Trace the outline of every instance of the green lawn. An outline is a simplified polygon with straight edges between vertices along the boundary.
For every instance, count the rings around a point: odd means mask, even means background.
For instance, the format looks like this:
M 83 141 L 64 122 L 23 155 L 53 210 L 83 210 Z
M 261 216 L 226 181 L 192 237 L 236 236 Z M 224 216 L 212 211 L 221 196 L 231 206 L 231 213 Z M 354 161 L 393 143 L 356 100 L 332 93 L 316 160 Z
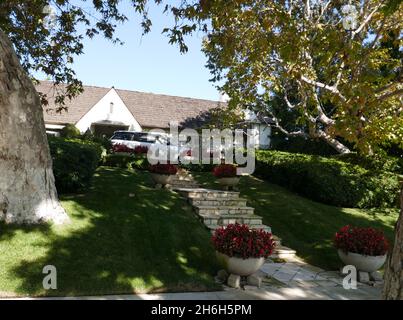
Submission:
M 166 190 L 154 190 L 148 173 L 126 171 L 122 169 L 99 168 L 94 179 L 94 186 L 88 193 L 80 195 L 62 196 L 62 202 L 72 219 L 72 224 L 62 227 L 50 226 L 8 226 L 0 223 L 0 296 L 31 295 L 87 295 L 140 292 L 185 291 L 214 290 L 218 288 L 213 279 L 217 269 L 214 251 L 211 246 L 209 233 L 196 218 L 188 205 L 175 194 Z M 55 265 L 58 273 L 58 289 L 45 291 L 42 286 L 42 270 L 45 265 Z M 134 193 L 136 197 L 129 197 L 129 193 Z
M 242 196 L 248 200 L 248 205 L 255 208 L 255 213 L 263 217 L 263 223 L 272 227 L 273 233 L 283 239 L 283 244 L 296 250 L 298 255 L 311 264 L 330 270 L 336 270 L 340 265 L 340 261 L 335 250 L 332 245 L 332 240 L 335 233 L 339 228 L 347 224 L 358 226 L 370 226 L 382 229 L 389 239 L 393 239 L 393 227 L 398 215 L 397 210 L 366 210 L 334 207 L 315 202 L 290 192 L 281 187 L 253 177 L 242 177 L 239 188 Z M 194 173 L 195 178 L 207 187 L 220 188 L 211 173 Z

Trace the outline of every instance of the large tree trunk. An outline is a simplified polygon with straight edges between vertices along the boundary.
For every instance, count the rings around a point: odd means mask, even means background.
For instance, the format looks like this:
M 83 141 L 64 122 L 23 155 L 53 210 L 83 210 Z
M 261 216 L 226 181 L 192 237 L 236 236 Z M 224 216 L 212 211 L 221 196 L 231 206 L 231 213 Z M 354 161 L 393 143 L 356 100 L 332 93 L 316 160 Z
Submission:
M 398 220 L 395 227 L 395 234 L 394 245 L 388 256 L 386 268 L 385 273 L 385 283 L 383 293 L 383 298 L 390 300 L 403 300 L 403 233 L 403 181 L 401 181 L 400 206 L 401 206 L 400 213 Z
M 0 29 L 0 220 L 4 220 L 8 223 L 38 223 L 47 221 L 59 224 L 69 220 L 66 213 L 59 203 L 55 186 L 50 153 L 46 135 L 40 99 L 31 80 L 21 66 L 10 41 Z
M 333 138 L 323 131 L 321 130 L 317 130 L 317 132 L 315 132 L 316 137 L 317 136 L 329 145 L 334 149 L 340 154 L 344 154 L 352 152 L 351 151 L 351 150 L 343 144 L 334 138 Z

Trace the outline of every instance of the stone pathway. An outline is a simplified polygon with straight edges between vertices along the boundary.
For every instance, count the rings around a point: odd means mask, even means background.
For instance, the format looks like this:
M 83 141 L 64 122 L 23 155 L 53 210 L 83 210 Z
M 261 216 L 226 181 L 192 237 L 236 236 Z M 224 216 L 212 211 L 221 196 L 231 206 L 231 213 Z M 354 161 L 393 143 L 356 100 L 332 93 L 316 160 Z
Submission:
M 320 268 L 308 264 L 296 258 L 284 262 L 278 263 L 267 261 L 260 270 L 263 277 L 262 285 L 260 289 L 262 291 L 271 292 L 273 288 L 291 289 L 295 294 L 298 289 L 301 295 L 317 296 L 318 298 L 325 297 L 329 299 L 380 299 L 382 290 L 383 282 L 378 282 L 370 284 L 357 283 L 357 289 L 352 289 L 348 290 L 343 288 L 343 277 L 339 271 L 326 271 Z M 249 286 L 245 289 L 251 289 Z
M 353 289 L 347 290 L 342 287 L 342 278 L 337 271 L 325 271 L 296 259 L 293 261 L 289 261 L 281 263 L 266 262 L 260 270 L 264 275 L 261 288 L 245 285 L 242 289 L 236 289 L 225 286 L 223 291 L 207 292 L 195 292 L 177 293 L 113 295 L 76 297 L 34 298 L 19 298 L 22 299 L 55 300 L 63 299 L 72 300 L 187 300 L 308 300 L 376 300 L 381 298 L 382 286 L 374 286 L 358 283 L 357 289 Z

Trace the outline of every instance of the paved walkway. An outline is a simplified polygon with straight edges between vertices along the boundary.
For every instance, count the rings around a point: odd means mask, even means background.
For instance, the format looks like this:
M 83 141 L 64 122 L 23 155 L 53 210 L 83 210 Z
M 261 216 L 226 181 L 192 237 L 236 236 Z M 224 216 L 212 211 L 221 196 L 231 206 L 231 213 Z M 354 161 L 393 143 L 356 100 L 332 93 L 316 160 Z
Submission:
M 342 287 L 342 278 L 337 271 L 325 271 L 321 269 L 305 263 L 297 259 L 293 259 L 295 260 L 282 263 L 265 263 L 261 269 L 263 280 L 261 288 L 246 285 L 243 289 L 234 289 L 225 286 L 223 291 L 215 292 L 198 292 L 176 293 L 121 295 L 91 296 L 81 297 L 49 298 L 34 298 L 37 299 L 53 300 L 57 299 L 80 300 L 94 299 L 101 300 L 209 300 L 252 300 L 256 299 L 283 300 L 313 299 L 318 300 L 350 300 L 354 299 L 363 300 L 381 299 L 381 294 L 382 286 L 374 286 L 358 283 L 357 289 L 353 289 L 347 290 Z M 31 298 L 21 298 L 24 299 L 33 299 Z

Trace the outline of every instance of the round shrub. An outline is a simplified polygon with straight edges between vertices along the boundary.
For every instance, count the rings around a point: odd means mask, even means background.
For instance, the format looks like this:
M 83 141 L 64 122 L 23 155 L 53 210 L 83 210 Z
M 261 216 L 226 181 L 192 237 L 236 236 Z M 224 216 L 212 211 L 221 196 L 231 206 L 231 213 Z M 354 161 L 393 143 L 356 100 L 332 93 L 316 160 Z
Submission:
M 57 191 L 61 193 L 82 191 L 89 187 L 96 169 L 100 163 L 102 155 L 104 149 L 98 144 L 77 139 L 67 139 L 52 137 L 49 140 L 50 150 L 53 162 L 53 169 Z
M 73 139 L 80 138 L 81 134 L 78 128 L 76 127 L 72 124 L 68 124 L 61 130 L 60 135 L 60 137 L 68 139 Z

